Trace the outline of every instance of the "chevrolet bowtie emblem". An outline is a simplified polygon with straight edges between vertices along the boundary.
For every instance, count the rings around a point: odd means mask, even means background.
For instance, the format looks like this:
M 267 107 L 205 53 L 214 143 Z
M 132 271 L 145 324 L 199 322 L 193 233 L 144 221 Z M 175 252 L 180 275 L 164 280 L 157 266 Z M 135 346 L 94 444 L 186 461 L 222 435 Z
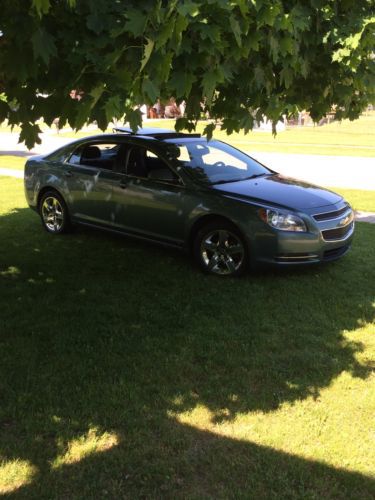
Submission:
M 352 218 L 352 214 L 348 215 L 343 219 L 340 221 L 339 225 L 341 226 L 345 226 L 350 222 Z

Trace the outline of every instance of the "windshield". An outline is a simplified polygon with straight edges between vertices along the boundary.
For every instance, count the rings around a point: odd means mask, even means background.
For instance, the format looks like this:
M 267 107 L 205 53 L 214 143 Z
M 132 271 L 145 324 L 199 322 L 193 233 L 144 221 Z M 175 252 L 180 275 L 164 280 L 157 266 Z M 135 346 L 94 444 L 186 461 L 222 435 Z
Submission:
M 239 181 L 264 175 L 274 173 L 256 161 L 240 151 L 226 144 L 219 141 L 212 141 L 208 142 L 199 140 L 173 144 L 173 157 L 194 176 L 195 179 L 208 184 L 213 184 Z

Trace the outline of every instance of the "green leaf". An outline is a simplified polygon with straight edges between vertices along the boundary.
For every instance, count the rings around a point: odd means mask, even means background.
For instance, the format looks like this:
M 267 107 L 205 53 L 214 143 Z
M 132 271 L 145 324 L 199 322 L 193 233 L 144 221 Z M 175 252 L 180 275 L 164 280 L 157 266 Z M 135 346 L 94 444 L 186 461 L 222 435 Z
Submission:
M 211 139 L 216 128 L 216 124 L 215 123 L 211 123 L 206 125 L 203 131 L 203 135 L 207 136 L 208 140 L 210 140 Z
M 290 67 L 285 67 L 281 70 L 280 75 L 280 82 L 283 83 L 284 83 L 285 88 L 289 88 L 290 87 L 293 80 L 293 72 Z
M 241 118 L 240 123 L 241 128 L 243 128 L 246 135 L 251 129 L 252 131 L 254 124 L 254 118 L 251 113 L 252 112 L 247 111 Z
M 199 5 L 194 2 L 190 0 L 184 0 L 180 2 L 179 3 L 177 7 L 178 12 L 183 16 L 187 16 L 196 17 L 199 13 Z
M 188 97 L 191 91 L 192 86 L 196 79 L 192 73 L 184 72 L 173 71 L 172 76 L 170 80 L 170 86 L 174 91 L 175 96 L 178 98 Z
M 290 12 L 290 20 L 295 31 L 303 31 L 307 29 L 310 25 L 311 19 L 311 14 L 310 10 L 303 6 L 297 4 Z
M 181 15 L 177 15 L 175 23 L 174 36 L 174 40 L 176 44 L 176 46 L 180 46 L 180 45 L 182 41 L 182 34 L 187 28 L 189 24 L 189 22 L 187 18 Z
M 141 62 L 141 66 L 140 71 L 142 72 L 144 68 L 149 60 L 152 52 L 154 48 L 155 43 L 152 39 L 148 38 L 147 39 L 147 43 L 148 44 L 144 45 L 144 55 Z
M 50 0 L 33 0 L 32 5 L 32 7 L 36 10 L 39 17 L 42 17 L 42 15 L 47 14 L 50 8 Z
M 130 9 L 126 11 L 126 16 L 128 20 L 126 22 L 123 30 L 132 33 L 136 37 L 137 37 L 143 34 L 148 18 L 142 10 L 138 9 Z
M 291 37 L 287 36 L 288 37 L 280 37 L 279 42 L 280 51 L 281 55 L 292 54 L 295 52 L 293 39 Z
M 100 83 L 100 84 L 90 91 L 89 95 L 93 98 L 93 102 L 92 103 L 91 108 L 95 106 L 95 105 L 102 95 L 104 91 L 105 87 L 105 85 L 104 83 Z
M 74 128 L 77 130 L 81 129 L 86 123 L 88 120 L 92 106 L 93 108 L 92 100 L 88 100 L 85 102 L 79 102 L 78 111 L 73 122 L 74 124 Z
M 111 97 L 107 100 L 107 101 L 104 107 L 105 112 L 106 116 L 108 122 L 111 122 L 114 118 L 116 119 L 120 118 L 123 114 L 124 108 L 123 110 L 122 102 L 120 98 L 120 96 L 116 95 Z
M 265 80 L 265 75 L 264 71 L 261 67 L 257 66 L 254 70 L 254 79 L 256 83 L 256 86 L 258 89 L 264 86 Z
M 150 78 L 146 78 L 143 80 L 142 89 L 143 93 L 148 97 L 149 102 L 153 103 L 159 98 L 160 94 L 159 88 L 156 86 Z
M 53 37 L 47 32 L 41 28 L 35 31 L 31 40 L 35 59 L 41 58 L 47 66 L 51 57 L 56 56 L 57 52 L 56 46 Z
M 29 150 L 36 144 L 41 144 L 41 140 L 39 134 L 42 132 L 38 125 L 33 123 L 25 122 L 21 124 L 21 131 L 18 142 L 20 143 L 24 142 Z
M 279 50 L 279 43 L 277 38 L 272 35 L 270 37 L 270 52 L 274 63 L 277 63 L 279 58 L 278 54 Z
M 236 18 L 232 15 L 231 15 L 229 19 L 230 25 L 232 29 L 234 35 L 238 46 L 241 47 L 242 45 L 241 33 L 241 29 L 239 23 Z
M 99 14 L 101 13 L 95 11 L 95 12 L 92 13 L 88 15 L 86 23 L 87 27 L 92 31 L 97 34 L 99 34 L 103 31 L 104 27 L 103 17 Z
M 237 132 L 239 131 L 239 127 L 238 120 L 231 118 L 227 118 L 223 120 L 222 126 L 222 130 L 226 130 L 226 131 L 230 136 L 233 132 Z
M 156 49 L 160 49 L 159 48 L 164 46 L 172 36 L 174 31 L 175 23 L 175 19 L 170 19 L 164 26 L 162 30 L 159 33 L 157 38 Z
M 202 40 L 210 40 L 213 44 L 217 44 L 220 43 L 221 35 L 221 31 L 219 27 L 220 26 L 211 25 L 203 23 L 200 24 L 199 31 L 200 31 Z
M 135 133 L 140 126 L 141 128 L 142 122 L 142 115 L 138 108 L 134 110 L 131 109 L 126 112 L 125 119 L 129 124 L 131 128 Z
M 264 24 L 269 26 L 273 26 L 275 21 L 275 20 L 280 13 L 281 11 L 280 6 L 276 3 L 272 4 L 270 4 L 265 6 L 260 10 L 257 21 L 258 21 L 260 25 Z
M 208 103 L 210 103 L 212 99 L 216 86 L 218 82 L 217 76 L 217 72 L 216 70 L 206 71 L 202 80 L 203 94 L 206 98 Z
M 259 42 L 260 42 L 262 38 L 262 34 L 259 32 L 254 31 L 249 33 L 246 37 L 245 42 L 248 48 L 252 50 L 257 51 L 259 50 Z
M 235 0 L 235 2 L 238 6 L 240 10 L 243 17 L 244 18 L 246 18 L 249 11 L 249 6 L 247 1 L 245 0 Z

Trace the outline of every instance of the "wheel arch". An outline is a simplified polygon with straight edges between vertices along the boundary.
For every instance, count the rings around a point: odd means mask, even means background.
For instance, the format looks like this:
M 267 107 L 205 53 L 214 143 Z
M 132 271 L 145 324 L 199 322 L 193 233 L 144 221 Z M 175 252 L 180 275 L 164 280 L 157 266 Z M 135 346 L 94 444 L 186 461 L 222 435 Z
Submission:
M 222 215 L 216 214 L 207 214 L 203 215 L 196 220 L 195 220 L 190 229 L 188 239 L 188 244 L 187 246 L 189 251 L 192 252 L 194 244 L 194 240 L 196 235 L 201 228 L 208 224 L 221 221 L 225 221 L 225 223 L 229 224 L 235 227 L 240 234 L 246 243 L 247 239 L 239 226 L 234 221 L 227 217 Z
M 38 211 L 40 208 L 40 203 L 43 196 L 46 192 L 52 191 L 56 192 L 59 196 L 61 196 L 65 203 L 66 205 L 65 199 L 63 195 L 56 187 L 52 186 L 45 186 L 38 192 L 37 201 L 37 207 Z

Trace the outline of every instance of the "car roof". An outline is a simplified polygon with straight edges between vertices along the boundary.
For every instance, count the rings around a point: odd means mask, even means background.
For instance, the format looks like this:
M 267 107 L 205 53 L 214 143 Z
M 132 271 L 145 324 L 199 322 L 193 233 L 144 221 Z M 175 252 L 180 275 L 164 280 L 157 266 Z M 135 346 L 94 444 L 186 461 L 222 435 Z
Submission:
M 199 134 L 188 134 L 174 131 L 176 130 L 169 129 L 146 127 L 148 128 L 140 128 L 135 132 L 129 127 L 117 126 L 113 128 L 113 133 L 128 134 L 134 137 L 151 137 L 157 139 L 166 139 L 181 138 L 188 137 L 199 138 L 202 136 Z

